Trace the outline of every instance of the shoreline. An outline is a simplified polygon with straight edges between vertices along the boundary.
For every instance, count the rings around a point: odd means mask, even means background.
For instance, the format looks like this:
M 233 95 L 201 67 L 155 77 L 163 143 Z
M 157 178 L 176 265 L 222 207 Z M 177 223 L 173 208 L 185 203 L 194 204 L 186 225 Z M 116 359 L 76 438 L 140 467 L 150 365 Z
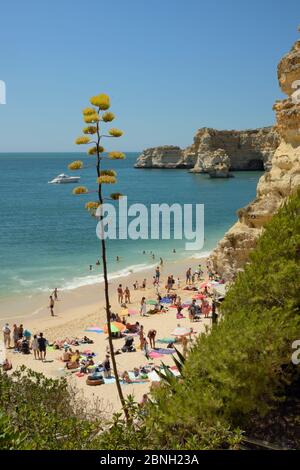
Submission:
M 84 331 L 90 327 L 97 326 L 103 329 L 106 322 L 104 294 L 101 284 L 82 287 L 69 291 L 58 292 L 58 300 L 55 304 L 54 312 L 55 316 L 51 317 L 47 304 L 48 298 L 44 294 L 43 299 L 44 305 L 40 305 L 36 312 L 30 313 L 28 304 L 20 306 L 19 314 L 11 314 L 7 320 L 12 328 L 13 323 L 22 324 L 33 334 L 39 334 L 41 331 L 50 343 L 57 339 L 72 338 L 81 338 L 86 334 L 94 343 L 72 347 L 81 351 L 89 349 L 96 353 L 95 362 L 98 363 L 104 360 L 108 343 L 107 335 Z M 62 352 L 51 348 L 47 348 L 47 362 L 35 360 L 32 353 L 28 355 L 17 353 L 12 349 L 7 349 L 7 356 L 13 365 L 12 372 L 22 365 L 44 374 L 50 378 L 66 377 L 70 385 L 76 385 L 76 389 L 81 392 L 89 404 L 96 400 L 101 400 L 105 414 L 120 410 L 120 405 L 115 384 L 107 384 L 97 387 L 89 387 L 86 383 L 86 378 L 80 378 L 65 369 L 65 365 L 60 359 Z M 193 328 L 195 334 L 204 333 L 211 324 L 211 318 L 206 319 L 202 318 L 200 322 L 191 323 L 188 317 L 187 309 L 183 310 L 184 318 L 178 321 L 175 309 L 170 308 L 166 313 L 141 317 L 139 313 L 128 318 L 131 323 L 139 322 L 144 326 L 145 334 L 151 329 L 157 329 L 157 339 L 161 338 L 170 337 L 171 332 L 179 325 L 188 328 Z M 131 274 L 125 278 L 125 282 L 120 278 L 111 280 L 109 288 L 112 311 L 121 314 L 121 309 L 117 297 L 117 287 L 121 282 L 124 287 L 129 286 L 131 293 L 131 302 L 130 307 L 138 311 L 141 298 L 152 299 L 156 298 L 155 289 L 151 282 L 155 271 L 152 267 L 147 270 Z M 190 266 L 194 272 L 200 263 L 206 273 L 206 257 L 197 259 L 191 257 L 165 264 L 161 268 L 161 283 L 160 292 L 165 293 L 165 280 L 169 274 L 174 274 L 174 279 L 181 278 L 181 288 L 173 290 L 184 300 L 191 297 L 193 293 L 183 290 L 186 270 Z M 166 354 L 159 358 L 147 360 L 143 352 L 139 348 L 139 337 L 134 337 L 136 352 L 124 353 L 116 356 L 119 374 L 143 365 L 159 366 L 162 362 L 170 366 L 174 365 L 171 354 Z M 152 382 L 128 384 L 122 386 L 125 397 L 131 393 L 138 402 L 145 393 L 149 392 Z M 146 289 L 133 290 L 132 285 L 137 279 L 141 285 L 143 278 L 147 278 L 147 285 Z M 114 339 L 114 349 L 121 349 L 124 344 L 124 338 Z M 166 347 L 157 343 L 156 347 Z M 6 322 L 1 315 L 2 323 Z

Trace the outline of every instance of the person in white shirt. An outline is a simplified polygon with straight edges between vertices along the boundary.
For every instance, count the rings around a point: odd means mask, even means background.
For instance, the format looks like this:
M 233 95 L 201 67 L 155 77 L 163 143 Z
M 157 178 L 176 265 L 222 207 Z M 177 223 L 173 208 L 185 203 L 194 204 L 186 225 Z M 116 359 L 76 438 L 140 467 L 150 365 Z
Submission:
M 11 331 L 7 322 L 2 329 L 3 332 L 4 344 L 6 348 L 10 348 L 11 338 Z

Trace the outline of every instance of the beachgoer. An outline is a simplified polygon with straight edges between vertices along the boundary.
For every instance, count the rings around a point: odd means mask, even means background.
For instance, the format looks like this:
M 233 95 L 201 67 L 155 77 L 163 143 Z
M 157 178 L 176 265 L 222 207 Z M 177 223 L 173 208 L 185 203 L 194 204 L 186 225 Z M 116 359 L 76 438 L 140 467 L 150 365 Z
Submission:
M 141 409 L 142 408 L 148 403 L 149 399 L 147 394 L 143 394 L 142 401 L 141 399 L 139 406 L 140 404 Z
M 146 316 L 147 312 L 147 309 L 145 297 L 142 297 L 141 302 L 140 308 L 140 312 L 141 316 Z
M 122 284 L 119 284 L 118 289 L 117 287 L 118 301 L 120 304 L 123 303 L 123 293 Z
M 176 283 L 177 281 L 177 289 L 180 289 L 181 284 L 180 279 L 178 276 Z
M 96 262 L 96 265 L 99 266 L 100 265 L 100 261 L 99 258 Z
M 6 348 L 10 348 L 11 338 L 11 331 L 8 323 L 5 323 L 4 327 L 2 329 L 3 333 L 4 345 Z
M 23 328 L 23 324 L 20 324 L 19 328 L 18 329 L 18 338 L 20 341 L 23 337 L 23 333 L 24 329 Z
M 143 350 L 144 344 L 144 338 L 145 340 L 144 333 L 144 328 L 142 324 L 140 327 L 139 333 L 140 345 L 141 352 Z
M 14 324 L 13 327 L 13 338 L 14 346 L 15 350 L 17 348 L 17 344 L 19 337 L 19 333 L 18 328 L 16 324 Z
M 46 338 L 43 337 L 43 333 L 40 333 L 40 337 L 39 335 L 38 340 L 39 355 L 41 360 L 45 360 L 46 356 L 46 346 L 47 342 Z
M 142 349 L 145 355 L 145 356 L 148 360 L 150 359 L 149 355 L 149 351 L 148 342 L 145 336 L 144 335 L 143 342 L 143 349 Z
M 148 337 L 150 343 L 150 347 L 153 349 L 155 349 L 155 339 L 157 332 L 155 329 L 150 329 L 147 336 L 148 336 Z
M 102 365 L 104 369 L 104 377 L 106 378 L 110 378 L 111 376 L 110 355 L 106 355 L 105 359 L 102 364 Z
M 116 261 L 119 262 L 120 260 L 119 256 L 116 256 Z
M 155 277 L 157 281 L 158 283 L 160 279 L 160 269 L 158 265 L 155 271 Z
M 34 359 L 39 359 L 39 347 L 37 335 L 35 334 L 32 341 L 31 347 L 34 354 Z
M 142 288 L 145 289 L 146 289 L 146 279 L 143 280 Z
M 195 317 L 196 313 L 196 300 L 193 300 L 191 305 L 188 307 L 189 317 L 190 321 L 193 322 L 194 322 Z
M 51 314 L 51 316 L 54 316 L 54 300 L 52 296 L 52 294 L 49 298 L 49 305 L 48 309 L 49 307 Z
M 131 303 L 130 298 L 130 291 L 127 285 L 124 292 L 125 296 L 125 303 Z
M 162 267 L 163 263 L 163 260 L 160 256 L 160 264 Z
M 186 272 L 186 284 L 191 284 L 191 268 L 189 268 Z
M 181 339 L 182 346 L 183 350 L 183 356 L 185 359 L 187 355 L 188 341 L 186 336 L 182 336 Z
M 89 270 L 92 271 L 93 267 L 94 266 L 90 264 L 89 266 Z
M 53 292 L 53 295 L 56 302 L 58 299 L 58 290 L 56 287 Z

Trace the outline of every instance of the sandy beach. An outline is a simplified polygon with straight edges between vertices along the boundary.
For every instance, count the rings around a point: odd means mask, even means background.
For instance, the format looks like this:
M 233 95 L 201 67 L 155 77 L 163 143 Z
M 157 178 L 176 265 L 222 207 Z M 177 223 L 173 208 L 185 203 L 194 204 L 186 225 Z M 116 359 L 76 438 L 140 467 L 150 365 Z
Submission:
M 42 332 L 50 343 L 57 339 L 74 338 L 81 338 L 86 335 L 93 340 L 93 344 L 87 344 L 73 347 L 81 352 L 87 349 L 92 350 L 95 354 L 95 364 L 104 360 L 108 343 L 106 333 L 85 332 L 89 327 L 96 326 L 103 329 L 105 322 L 103 283 L 65 291 L 59 291 L 58 300 L 55 304 L 54 311 L 55 316 L 51 317 L 48 307 L 48 296 L 40 294 L 22 302 L 19 299 L 1 306 L 1 320 L 3 324 L 7 321 L 12 329 L 13 323 L 22 324 L 33 334 Z M 65 365 L 60 359 L 62 352 L 51 348 L 47 348 L 47 362 L 35 360 L 33 354 L 27 355 L 15 353 L 13 349 L 7 350 L 7 356 L 12 362 L 14 371 L 20 365 L 24 365 L 51 378 L 65 377 L 81 391 L 87 400 L 96 399 L 101 400 L 103 410 L 109 413 L 120 408 L 120 404 L 117 396 L 115 384 L 107 384 L 94 387 L 86 385 L 86 376 L 80 377 L 66 370 Z M 150 329 L 157 330 L 156 340 L 160 338 L 170 337 L 172 332 L 178 325 L 189 328 L 193 327 L 194 333 L 193 338 L 211 325 L 211 319 L 206 319 L 202 317 L 200 322 L 191 322 L 188 317 L 188 309 L 183 309 L 184 318 L 177 320 L 176 315 L 176 309 L 170 308 L 167 312 L 143 317 L 138 313 L 130 317 L 129 322 L 134 324 L 137 320 L 143 325 L 146 336 Z M 153 283 L 154 267 L 147 270 L 131 274 L 126 277 L 112 280 L 110 284 L 110 299 L 113 312 L 121 314 L 123 311 L 118 303 L 117 294 L 117 286 L 122 283 L 123 289 L 128 286 L 131 292 L 131 302 L 130 307 L 138 311 L 141 299 L 144 295 L 147 300 L 156 298 L 155 290 Z M 182 289 L 185 285 L 185 275 L 187 268 L 191 267 L 193 273 L 201 263 L 205 279 L 207 278 L 205 258 L 193 259 L 191 258 L 161 266 L 161 281 L 159 290 L 162 296 L 166 293 L 165 285 L 166 277 L 172 273 L 175 279 L 180 278 L 181 282 L 180 288 L 175 288 L 173 292 L 181 296 L 182 301 L 192 298 L 193 293 Z M 165 354 L 161 357 L 147 360 L 144 354 L 139 348 L 139 339 L 136 335 L 133 342 L 137 352 L 123 353 L 116 356 L 119 374 L 147 364 L 160 365 L 162 361 L 169 366 L 174 365 L 171 354 Z M 138 402 L 149 390 L 151 382 L 122 385 L 125 395 L 133 394 Z M 148 280 L 146 289 L 133 290 L 133 283 L 137 280 L 141 286 L 144 277 Z M 115 351 L 124 345 L 124 338 L 114 339 Z M 165 348 L 167 345 L 157 343 L 156 347 Z M 194 284 L 199 287 L 200 281 Z

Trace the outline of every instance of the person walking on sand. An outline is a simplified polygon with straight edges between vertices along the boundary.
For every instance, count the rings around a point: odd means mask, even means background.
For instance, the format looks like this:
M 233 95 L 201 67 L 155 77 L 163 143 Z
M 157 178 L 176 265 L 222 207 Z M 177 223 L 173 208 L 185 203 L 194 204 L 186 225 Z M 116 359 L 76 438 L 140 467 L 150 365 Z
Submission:
M 55 288 L 52 295 L 54 296 L 54 300 L 57 301 L 58 299 L 58 290 L 59 289 Z
M 3 332 L 4 346 L 8 349 L 10 348 L 11 338 L 11 331 L 8 323 L 5 323 L 4 327 L 2 328 Z
M 141 316 L 146 316 L 147 312 L 146 300 L 145 297 L 142 297 L 141 302 L 140 308 L 140 312 Z
M 157 282 L 158 283 L 159 283 L 160 277 L 160 269 L 158 265 L 155 271 L 155 278 Z
M 148 337 L 150 343 L 150 347 L 153 349 L 155 349 L 155 339 L 157 332 L 155 329 L 150 329 L 147 336 L 148 336 Z
M 191 268 L 187 268 L 189 269 L 186 271 L 186 284 L 190 284 L 189 285 L 191 284 Z
M 147 282 L 145 277 L 142 284 L 142 288 L 145 289 L 146 289 L 146 282 Z
M 44 339 L 43 333 L 40 333 L 40 335 L 38 339 L 39 358 L 40 359 L 43 361 L 46 357 L 46 347 L 47 341 L 45 337 Z
M 119 304 L 122 304 L 123 302 L 123 295 L 124 295 L 123 291 L 122 284 L 119 284 L 118 289 L 117 287 L 118 300 Z
M 37 335 L 34 335 L 33 338 L 31 347 L 34 354 L 34 359 L 40 359 L 39 346 Z
M 124 292 L 125 296 L 125 303 L 129 303 L 129 304 L 131 303 L 130 296 L 130 291 L 127 285 Z
M 49 310 L 50 308 L 51 316 L 54 316 L 54 300 L 52 295 L 50 295 L 49 300 L 49 308 L 48 306 Z

